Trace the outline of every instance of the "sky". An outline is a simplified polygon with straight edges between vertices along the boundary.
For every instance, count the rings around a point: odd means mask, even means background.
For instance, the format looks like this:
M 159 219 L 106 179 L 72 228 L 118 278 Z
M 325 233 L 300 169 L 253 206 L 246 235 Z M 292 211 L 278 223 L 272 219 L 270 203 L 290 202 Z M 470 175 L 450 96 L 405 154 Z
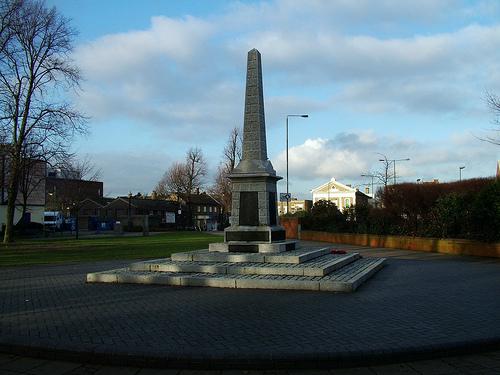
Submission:
M 357 0 L 195 1 L 47 0 L 47 5 L 56 7 L 79 33 L 74 42 L 73 60 L 80 68 L 84 78 L 79 93 L 71 93 L 73 102 L 89 117 L 89 134 L 75 139 L 73 149 L 81 158 L 88 157 L 101 169 L 105 195 L 114 196 L 137 192 L 150 193 L 171 163 L 182 160 L 190 147 L 201 147 L 211 171 L 204 182 L 210 186 L 232 128 L 243 126 L 246 60 L 248 50 L 256 48 L 262 53 L 262 60 L 268 155 L 279 176 L 286 173 L 285 123 L 287 114 L 309 114 L 308 118 L 292 117 L 289 123 L 289 186 L 293 197 L 311 199 L 311 190 L 334 177 L 340 182 L 364 189 L 372 180 L 361 176 L 382 170 L 381 157 L 410 160 L 396 163 L 398 181 L 458 180 L 461 165 L 463 178 L 494 176 L 500 147 L 480 140 L 493 134 L 495 116 L 484 101 L 487 93 L 500 94 L 500 1 L 432 0 L 407 1 L 395 0 Z M 279 193 L 287 190 L 283 180 L 278 183 Z

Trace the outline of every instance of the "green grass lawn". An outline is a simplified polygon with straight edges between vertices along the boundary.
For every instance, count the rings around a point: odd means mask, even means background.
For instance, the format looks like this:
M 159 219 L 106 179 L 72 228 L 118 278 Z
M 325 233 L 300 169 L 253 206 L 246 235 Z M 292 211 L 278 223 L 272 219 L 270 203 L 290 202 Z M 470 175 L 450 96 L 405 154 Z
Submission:
M 68 262 L 83 262 L 107 260 L 141 259 L 166 257 L 173 253 L 177 252 L 208 248 L 208 244 L 212 242 L 223 242 L 223 236 L 193 232 L 174 232 L 143 237 L 128 237 L 124 236 L 116 237 L 73 239 L 64 238 L 56 239 L 26 240 L 20 240 L 8 245 L 0 244 L 0 266 L 32 265 L 39 264 L 52 264 Z

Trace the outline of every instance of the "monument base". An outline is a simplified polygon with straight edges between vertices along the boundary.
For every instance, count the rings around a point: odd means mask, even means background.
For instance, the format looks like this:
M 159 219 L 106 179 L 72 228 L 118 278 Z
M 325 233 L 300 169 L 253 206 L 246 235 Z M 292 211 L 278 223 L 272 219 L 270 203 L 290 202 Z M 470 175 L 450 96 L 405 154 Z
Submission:
M 242 252 L 255 253 L 259 252 L 266 253 L 277 253 L 286 251 L 295 250 L 297 241 L 286 241 L 286 233 L 283 227 L 276 225 L 270 226 L 266 225 L 254 226 L 248 226 L 234 225 L 224 230 L 224 243 L 215 243 L 209 245 L 210 251 L 229 252 Z
M 283 289 L 340 292 L 353 292 L 365 281 L 373 275 L 383 266 L 385 258 L 363 258 L 356 252 L 344 254 L 331 254 L 331 247 L 309 247 L 292 251 L 274 254 L 262 254 L 210 252 L 206 249 L 181 253 L 174 253 L 171 258 L 157 259 L 131 264 L 125 268 L 87 274 L 87 282 L 128 283 L 202 287 L 269 289 Z
M 221 243 L 209 243 L 209 252 L 224 252 L 247 253 L 278 253 L 295 250 L 297 247 L 298 241 L 294 240 L 289 240 L 285 241 L 268 243 L 270 242 L 244 241 L 232 241 Z

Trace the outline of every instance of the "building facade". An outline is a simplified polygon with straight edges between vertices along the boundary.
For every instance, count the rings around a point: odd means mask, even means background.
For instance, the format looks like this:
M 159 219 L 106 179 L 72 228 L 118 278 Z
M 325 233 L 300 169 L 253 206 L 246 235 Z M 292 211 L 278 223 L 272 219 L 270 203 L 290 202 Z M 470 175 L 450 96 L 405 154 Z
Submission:
M 288 206 L 290 210 L 290 214 L 295 214 L 299 212 L 308 212 L 311 210 L 312 204 L 312 200 L 299 200 L 295 198 L 292 198 L 289 203 Z M 287 214 L 287 203 L 288 202 L 284 201 L 285 202 L 279 201 L 277 205 L 278 205 L 278 214 L 281 216 Z
M 207 193 L 202 193 L 198 194 L 194 194 L 190 195 L 189 202 L 194 225 L 198 230 L 207 231 L 214 231 L 221 228 L 218 228 L 221 221 L 222 213 L 222 205 Z
M 45 190 L 46 210 L 51 211 L 62 211 L 67 217 L 70 211 L 74 210 L 74 206 L 79 204 L 86 199 L 90 199 L 99 202 L 103 197 L 103 182 L 99 181 L 92 181 L 76 179 L 53 177 L 46 177 Z
M 350 186 L 338 182 L 335 178 L 331 178 L 331 180 L 312 190 L 313 200 L 313 204 L 320 200 L 325 200 L 334 203 L 338 208 L 341 211 L 357 204 L 368 204 L 369 196 Z
M 45 179 L 47 168 L 46 162 L 34 159 L 24 159 L 22 162 L 24 167 L 21 173 L 19 182 L 14 215 L 14 225 L 21 221 L 27 223 L 32 222 L 43 223 L 44 219 L 45 201 L 45 189 L 46 191 Z M 0 156 L 0 226 L 6 225 L 8 192 L 10 169 L 10 163 L 8 153 L 2 152 Z

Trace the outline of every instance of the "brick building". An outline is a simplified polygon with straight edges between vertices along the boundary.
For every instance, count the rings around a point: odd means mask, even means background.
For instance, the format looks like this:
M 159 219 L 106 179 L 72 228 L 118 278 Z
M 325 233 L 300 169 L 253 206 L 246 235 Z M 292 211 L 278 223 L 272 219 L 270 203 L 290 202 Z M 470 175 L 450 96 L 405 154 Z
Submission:
M 14 217 L 14 225 L 22 219 L 26 222 L 32 222 L 43 223 L 44 216 L 45 196 L 45 180 L 47 165 L 45 161 L 33 159 L 25 159 L 23 162 L 25 168 L 21 174 L 16 201 Z M 0 155 L 0 226 L 6 224 L 8 191 L 10 168 L 9 154 L 3 151 Z

